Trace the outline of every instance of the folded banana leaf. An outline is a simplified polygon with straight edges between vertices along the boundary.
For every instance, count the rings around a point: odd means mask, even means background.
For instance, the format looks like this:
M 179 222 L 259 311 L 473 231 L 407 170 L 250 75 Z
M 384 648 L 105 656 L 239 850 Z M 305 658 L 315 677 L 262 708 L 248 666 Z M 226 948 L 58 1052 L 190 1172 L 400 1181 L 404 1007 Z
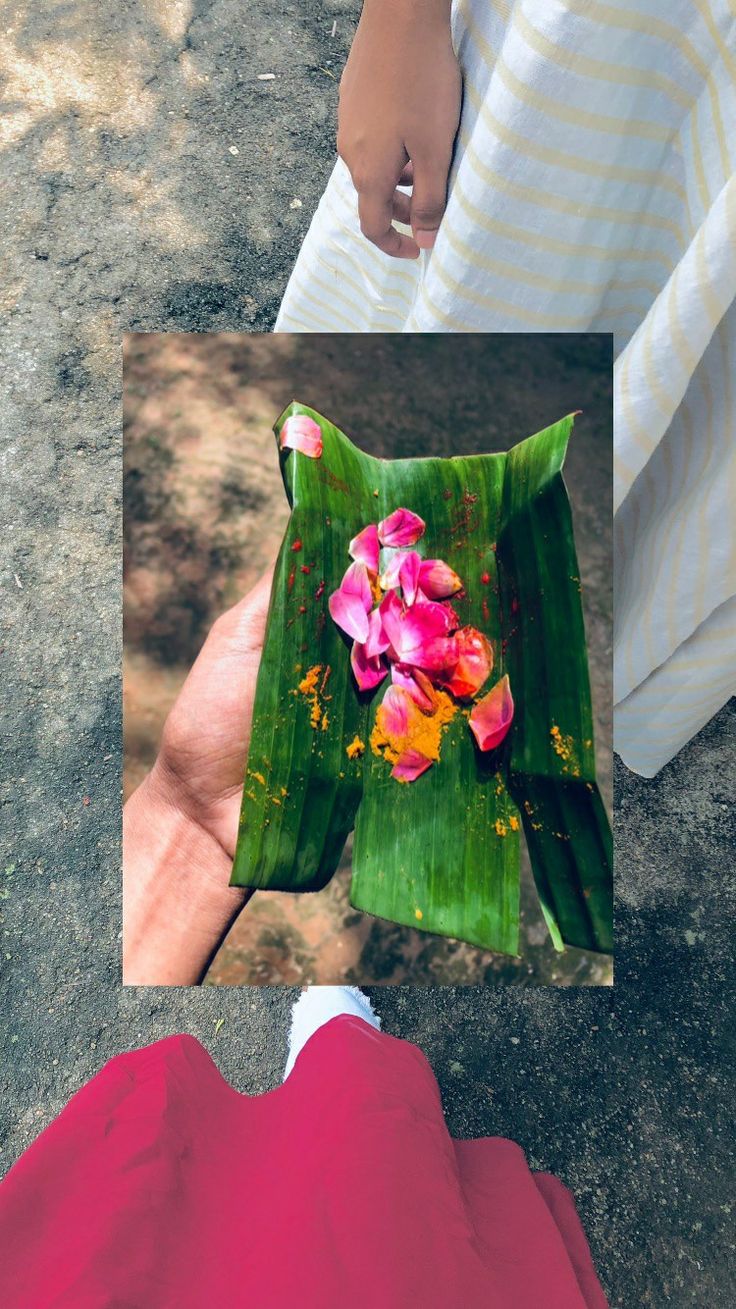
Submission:
M 357 909 L 428 932 L 451 936 L 502 954 L 519 954 L 519 833 L 524 832 L 543 912 L 554 943 L 608 953 L 612 948 L 612 845 L 610 827 L 595 779 L 591 702 L 579 579 L 570 508 L 561 473 L 574 416 L 568 417 L 501 454 L 383 461 L 360 452 L 340 430 L 309 407 L 294 402 L 274 425 L 284 483 L 292 512 L 275 570 L 264 651 L 259 674 L 232 884 L 293 891 L 318 891 L 333 876 L 349 833 L 354 829 L 351 902 Z M 328 601 L 349 565 L 348 544 L 367 525 L 384 519 L 400 506 L 423 518 L 427 529 L 417 548 L 424 558 L 442 558 L 460 575 L 465 588 L 452 601 L 461 622 L 483 631 L 494 647 L 493 681 L 508 673 L 516 708 L 511 730 L 500 748 L 483 754 L 474 743 L 466 713 L 457 712 L 445 729 L 439 761 L 409 785 L 396 782 L 386 761 L 369 743 L 389 679 L 370 693 L 359 692 L 350 665 L 350 643 L 329 615 Z M 317 422 L 324 442 L 319 459 L 281 447 L 279 439 L 285 420 L 303 414 Z

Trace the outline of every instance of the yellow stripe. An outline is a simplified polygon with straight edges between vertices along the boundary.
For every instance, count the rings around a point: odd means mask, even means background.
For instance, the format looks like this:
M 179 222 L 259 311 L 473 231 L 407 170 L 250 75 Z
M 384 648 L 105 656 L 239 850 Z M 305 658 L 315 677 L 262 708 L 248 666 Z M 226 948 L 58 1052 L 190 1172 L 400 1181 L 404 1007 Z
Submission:
M 406 308 L 413 299 L 418 279 L 407 278 L 397 269 L 389 268 L 379 265 L 376 271 L 376 284 L 371 283 L 374 276 L 372 269 L 367 270 L 349 250 L 341 248 L 333 241 L 333 247 L 340 261 L 345 258 L 370 282 L 373 293 L 378 294 L 378 280 L 381 287 L 380 293 L 403 300 Z M 325 209 L 330 215 L 335 225 L 346 234 L 353 249 L 361 261 L 368 252 L 372 254 L 374 249 L 358 229 L 352 230 L 343 224 L 335 211 L 330 205 L 325 205 Z M 407 287 L 387 285 L 387 276 L 393 284 L 395 272 L 400 282 L 407 281 Z M 365 297 L 366 289 L 360 289 L 360 294 Z
M 703 81 L 709 95 L 715 132 L 718 143 L 724 180 L 731 174 L 731 164 L 724 131 L 719 94 L 711 71 L 689 40 L 676 26 L 650 14 L 643 14 L 633 10 L 625 10 L 594 0 L 567 0 L 568 7 L 588 19 L 595 20 L 595 14 L 599 15 L 597 21 L 626 31 L 642 33 L 659 39 L 667 44 L 675 46 Z
M 377 250 L 360 232 L 357 215 L 357 196 L 354 188 L 348 195 L 342 190 L 337 180 L 334 186 L 335 193 L 348 210 L 349 219 L 355 224 L 351 227 L 342 221 L 337 211 L 326 205 L 335 220 L 352 242 L 357 238 L 362 241 L 361 250 L 380 274 L 381 278 L 385 277 L 388 262 L 396 266 L 391 269 L 392 278 L 397 282 L 405 281 L 411 286 L 413 294 L 418 276 L 405 272 L 401 265 L 402 261 L 397 261 Z
M 655 304 L 635 339 L 630 345 L 621 368 L 621 392 L 627 424 L 638 448 L 650 455 L 658 439 L 640 425 L 634 411 L 629 392 L 629 371 L 634 350 L 639 351 L 641 364 L 650 393 L 667 419 L 671 419 L 672 409 L 671 401 L 655 375 L 651 349 L 653 333 L 661 330 L 658 311 L 659 304 Z M 703 298 L 708 318 L 707 331 L 709 335 L 714 331 L 727 308 L 716 296 L 705 256 L 705 226 L 701 225 L 693 246 L 697 270 L 697 288 Z M 730 201 L 730 191 L 725 200 Z
M 678 265 L 669 283 L 667 302 L 667 314 L 671 338 L 681 366 L 690 377 L 697 367 L 698 355 L 691 348 L 679 315 L 679 281 L 682 270 L 681 265 Z
M 300 282 L 299 278 L 292 274 L 292 279 L 308 303 L 313 303 L 321 308 L 327 309 L 334 317 L 338 321 L 343 323 L 349 332 L 356 332 L 355 320 L 344 317 L 334 305 L 326 304 L 317 296 L 311 295 L 311 287 L 312 283 L 327 292 L 328 296 L 332 296 L 336 293 L 330 288 L 324 286 L 310 269 L 310 291 Z M 354 308 L 350 303 L 349 308 Z
M 672 271 L 673 263 L 657 251 L 647 252 L 625 247 L 608 248 L 575 241 L 566 242 L 535 231 L 530 231 L 492 217 L 476 206 L 467 196 L 463 188 L 459 174 L 452 189 L 452 201 L 457 202 L 472 222 L 490 233 L 520 244 L 527 245 L 537 251 L 546 251 L 568 258 L 589 258 L 601 261 L 652 262 L 658 263 L 668 276 Z M 628 289 L 645 289 L 655 297 L 661 289 L 661 284 L 643 280 L 639 283 L 632 281 Z
M 632 465 L 628 464 L 617 446 L 614 451 L 613 463 L 615 476 L 619 480 L 630 485 L 636 477 L 636 471 Z
M 693 166 L 703 213 L 707 212 L 710 206 L 710 191 L 705 174 L 700 146 L 699 111 L 698 105 L 694 103 L 690 117 L 690 131 Z
M 543 325 L 553 331 L 558 331 L 565 327 L 577 330 L 595 330 L 591 325 L 592 321 L 597 323 L 602 319 L 639 315 L 639 306 L 623 306 L 617 309 L 600 310 L 596 315 L 589 314 L 578 318 L 563 315 L 557 312 L 547 313 L 526 309 L 520 306 L 477 291 L 456 281 L 442 265 L 437 257 L 431 261 L 428 277 L 420 286 L 423 290 L 432 274 L 451 292 L 475 305 L 516 318 L 523 323 Z M 438 311 L 448 323 L 454 323 L 453 319 L 438 309 Z M 478 331 L 477 325 L 463 330 Z
M 585 204 L 583 213 L 580 202 L 520 184 L 497 172 L 481 162 L 467 132 L 464 128 L 460 134 L 460 140 L 473 171 L 488 185 L 525 202 L 543 208 L 585 219 L 596 218 L 606 222 L 612 222 L 640 228 L 649 227 L 655 230 L 668 232 L 672 235 L 680 248 L 685 244 L 684 232 L 679 225 L 664 217 L 643 212 L 626 211 L 604 206 Z M 563 184 L 565 179 L 558 179 Z
M 714 20 L 707 0 L 694 0 L 695 5 L 699 12 L 720 55 L 723 62 L 729 71 L 732 80 L 736 81 L 736 57 L 722 37 Z M 736 19 L 736 11 L 732 10 L 731 19 Z
M 628 688 L 635 686 L 640 679 L 637 676 L 633 664 L 633 650 L 632 641 L 627 641 L 624 646 L 623 653 L 623 659 L 628 677 Z M 640 500 L 637 496 L 634 500 L 630 516 L 633 520 L 631 524 L 631 538 L 633 543 L 638 540 L 640 512 Z
M 442 242 L 447 244 L 459 258 L 472 267 L 484 270 L 498 276 L 507 278 L 516 283 L 523 283 L 549 293 L 567 295 L 571 294 L 599 296 L 608 290 L 623 291 L 643 291 L 649 295 L 656 294 L 651 283 L 642 281 L 604 280 L 595 284 L 579 282 L 569 278 L 557 279 L 544 276 L 509 260 L 497 260 L 488 255 L 477 254 L 469 243 L 456 234 L 449 219 L 445 218 L 441 230 Z M 452 197 L 457 198 L 457 184 Z
M 708 519 L 710 507 L 708 499 L 701 486 L 697 533 L 697 557 L 699 564 L 697 585 L 695 593 L 701 600 L 698 622 L 702 622 L 706 614 L 703 607 L 706 603 L 707 585 L 712 566 L 712 554 L 711 543 L 708 539 Z M 704 479 L 720 454 L 721 460 L 718 470 L 719 477 L 725 477 L 730 470 L 733 483 L 734 456 L 723 460 L 723 452 L 719 448 L 719 443 L 711 436 L 709 442 L 709 456 L 704 475 Z M 721 356 L 721 365 L 716 367 L 719 379 L 724 387 L 728 385 L 726 378 L 729 362 L 727 352 L 724 347 L 722 324 L 717 333 L 713 344 Z M 714 409 L 714 400 L 709 371 L 705 360 L 702 368 L 704 388 L 707 387 L 711 414 Z M 732 414 L 726 409 L 724 421 L 727 425 Z M 727 523 L 722 523 L 721 532 L 725 535 L 727 531 Z M 722 584 L 727 574 L 722 574 L 718 581 Z M 732 451 L 732 442 L 728 444 Z
M 655 171 L 624 167 L 610 163 L 600 163 L 548 146 L 544 146 L 516 132 L 496 118 L 473 86 L 466 86 L 466 92 L 481 120 L 495 136 L 505 144 L 519 153 L 555 168 L 565 169 L 607 181 L 619 181 L 632 185 L 641 185 L 652 191 L 659 189 L 669 191 L 686 207 L 687 201 L 685 190 L 679 182 L 660 171 Z
M 654 650 L 654 637 L 651 622 L 653 607 L 651 603 L 642 609 L 642 616 L 641 628 L 643 636 L 647 668 L 652 668 L 663 661 Z M 656 495 L 656 486 L 650 459 L 645 466 L 642 473 L 643 484 L 647 494 L 647 517 L 651 514 L 650 506 L 654 503 Z M 657 575 L 659 571 L 656 567 L 656 560 L 652 559 L 653 572 L 649 574 L 649 578 Z M 640 588 L 643 584 L 644 579 L 640 578 Z M 636 592 L 641 595 L 641 589 Z
M 502 50 L 496 54 L 473 18 L 472 11 L 463 12 L 463 21 L 480 58 L 491 75 L 498 76 L 510 92 L 519 100 L 545 115 L 580 128 L 621 136 L 630 135 L 662 143 L 669 143 L 675 134 L 673 129 L 655 122 L 641 119 L 613 117 L 567 105 L 528 86 L 519 79 L 506 61 Z
M 315 328 L 307 322 L 298 318 L 287 309 L 282 306 L 279 312 L 279 319 L 293 324 L 299 332 L 314 332 Z M 284 329 L 279 328 L 275 328 L 276 333 Z M 330 330 L 326 328 L 320 328 L 320 330 Z
M 637 450 L 650 454 L 653 445 L 649 429 L 640 424 L 630 392 L 630 375 L 634 353 L 639 350 L 643 333 L 641 324 L 634 337 L 617 361 L 618 387 L 618 395 L 624 411 L 624 417 L 628 434 L 633 440 Z M 643 459 L 638 465 L 633 466 L 634 476 L 638 476 L 644 461 Z M 645 320 L 651 322 L 655 312 L 653 308 Z
M 396 320 L 397 326 L 394 330 L 400 331 L 410 306 L 405 303 L 401 310 L 383 305 L 380 300 L 386 294 L 394 296 L 403 294 L 387 287 L 380 290 L 375 287 L 371 287 L 371 292 L 375 298 L 371 306 L 374 311 L 387 315 Z M 353 289 L 361 300 L 365 300 L 367 296 L 367 289 L 352 278 L 341 267 L 340 274 L 340 281 Z M 366 275 L 349 252 L 334 246 L 333 248 L 342 264 L 346 259 L 350 265 Z M 316 263 L 320 264 L 329 275 L 335 267 L 327 263 L 318 249 L 311 252 L 312 257 Z
M 661 727 L 656 727 L 656 721 L 649 721 L 646 725 L 646 737 L 655 736 L 659 739 L 666 738 L 672 726 L 690 719 L 705 707 L 712 708 L 714 702 L 713 693 L 714 687 L 710 686 L 695 699 L 689 698 L 683 699 L 686 693 L 673 681 L 671 692 L 664 697 L 664 705 L 660 699 L 659 706 L 653 708 L 651 700 L 646 707 L 649 714 L 662 713 L 666 708 L 667 720 Z M 727 674 L 724 680 L 727 685 L 731 680 Z M 718 698 L 723 688 L 719 685 Z
M 692 98 L 672 79 L 654 70 L 641 70 L 631 66 L 610 63 L 583 55 L 579 49 L 564 49 L 557 46 L 531 24 L 518 7 L 515 7 L 512 20 L 513 25 L 533 50 L 566 70 L 618 86 L 627 85 L 649 90 L 656 90 L 686 110 L 691 108 Z

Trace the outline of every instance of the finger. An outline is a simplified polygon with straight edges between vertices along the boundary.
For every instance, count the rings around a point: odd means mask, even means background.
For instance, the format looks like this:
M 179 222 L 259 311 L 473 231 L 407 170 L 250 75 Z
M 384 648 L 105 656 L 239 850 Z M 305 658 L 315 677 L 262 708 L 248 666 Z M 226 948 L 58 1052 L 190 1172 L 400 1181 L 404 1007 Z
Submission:
M 414 160 L 414 179 L 411 203 L 411 225 L 415 241 L 420 249 L 431 249 L 434 245 L 437 233 L 445 210 L 449 160 L 431 158 L 426 160 Z
M 419 248 L 412 238 L 398 232 L 392 225 L 392 214 L 395 188 L 393 184 L 386 190 L 372 190 L 359 193 L 358 200 L 358 207 L 361 229 L 366 238 L 386 254 L 396 258 L 415 259 L 419 254 Z
M 217 647 L 218 656 L 223 653 L 223 646 L 228 647 L 228 653 L 244 654 L 260 651 L 263 644 L 274 570 L 272 564 L 247 595 L 228 610 L 224 612 L 213 626 L 203 649 L 203 655 L 210 644 Z
M 411 203 L 410 198 L 407 194 L 399 190 L 396 190 L 392 202 L 392 210 L 393 218 L 397 221 L 408 226 L 410 225 L 410 207 Z
M 271 568 L 244 598 L 216 620 L 191 668 L 167 719 L 161 753 L 169 767 L 179 772 L 178 764 L 183 758 L 191 771 L 192 759 L 202 753 L 202 737 L 214 733 L 222 738 L 225 723 L 228 751 L 232 745 L 237 762 L 232 775 L 239 780 L 242 773 L 241 765 L 249 737 L 255 691 L 255 683 L 263 645 L 273 570 Z

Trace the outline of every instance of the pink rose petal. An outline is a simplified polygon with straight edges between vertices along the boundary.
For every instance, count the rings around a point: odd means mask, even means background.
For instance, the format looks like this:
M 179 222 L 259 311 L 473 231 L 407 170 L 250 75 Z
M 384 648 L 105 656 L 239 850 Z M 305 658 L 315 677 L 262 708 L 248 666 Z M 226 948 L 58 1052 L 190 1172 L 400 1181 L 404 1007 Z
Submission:
M 425 532 L 426 524 L 422 519 L 411 511 L 404 508 L 398 508 L 378 525 L 378 534 L 381 544 L 385 546 L 405 547 L 415 544 Z
M 381 683 L 388 674 L 388 666 L 379 655 L 371 656 L 367 655 L 367 646 L 354 642 L 351 653 L 351 666 L 358 686 L 361 691 L 370 690 Z
M 389 648 L 389 641 L 384 629 L 380 609 L 375 607 L 368 615 L 368 636 L 365 643 L 366 654 L 370 659 L 382 654 Z
M 390 654 L 397 662 L 412 665 L 429 671 L 451 667 L 458 657 L 457 645 L 449 635 L 451 621 L 443 605 L 434 602 L 416 603 L 408 609 L 403 606 L 394 592 L 389 592 L 380 606 L 384 630 L 390 642 Z
M 404 599 L 408 605 L 413 605 L 416 599 L 418 583 L 422 561 L 418 553 L 414 551 L 409 551 L 401 556 L 400 577 L 400 583 Z
M 449 621 L 449 628 L 451 632 L 460 627 L 460 619 L 455 609 L 449 601 L 440 602 L 448 617 Z
M 428 673 L 435 674 L 443 673 L 453 668 L 457 662 L 458 656 L 458 645 L 454 636 L 433 638 L 425 642 L 416 655 L 416 665 Z
M 349 553 L 353 560 L 364 563 L 371 573 L 377 574 L 379 567 L 379 552 L 380 548 L 376 524 L 371 524 L 365 528 L 352 539 L 349 545 Z
M 419 586 L 427 599 L 441 599 L 451 596 L 461 589 L 462 585 L 461 579 L 447 563 L 440 559 L 422 560 L 419 577 Z
M 486 636 L 473 627 L 464 627 L 455 632 L 454 637 L 458 646 L 458 661 L 447 676 L 442 677 L 442 684 L 446 689 L 459 698 L 470 698 L 478 692 L 490 675 L 493 664 L 493 650 Z
M 391 670 L 392 683 L 407 692 L 422 711 L 428 713 L 432 711 L 435 701 L 432 685 L 428 677 L 419 669 L 396 663 L 391 663 Z
M 283 423 L 280 433 L 280 443 L 282 447 L 294 449 L 311 458 L 321 458 L 323 447 L 322 433 L 319 426 L 309 415 L 297 414 L 288 417 Z
M 501 744 L 508 732 L 512 722 L 514 713 L 514 705 L 507 674 L 482 699 L 474 704 L 469 717 L 469 724 L 480 750 L 487 751 L 494 749 Z
M 348 567 L 340 587 L 329 598 L 328 607 L 334 622 L 349 636 L 360 643 L 365 643 L 369 634 L 369 621 L 368 616 L 373 604 L 373 599 L 365 563 L 355 562 Z
M 417 597 L 418 591 L 418 579 L 422 561 L 418 553 L 414 551 L 401 552 L 397 551 L 388 562 L 380 577 L 380 583 L 383 589 L 387 591 L 400 587 L 405 601 L 408 605 L 412 605 Z
M 377 712 L 377 718 L 383 731 L 387 736 L 402 737 L 407 736 L 411 714 L 416 715 L 416 709 L 410 697 L 402 688 L 392 685 L 387 690 Z
M 408 783 L 414 781 L 431 767 L 433 761 L 416 749 L 410 748 L 401 755 L 391 771 L 391 776 L 400 782 Z

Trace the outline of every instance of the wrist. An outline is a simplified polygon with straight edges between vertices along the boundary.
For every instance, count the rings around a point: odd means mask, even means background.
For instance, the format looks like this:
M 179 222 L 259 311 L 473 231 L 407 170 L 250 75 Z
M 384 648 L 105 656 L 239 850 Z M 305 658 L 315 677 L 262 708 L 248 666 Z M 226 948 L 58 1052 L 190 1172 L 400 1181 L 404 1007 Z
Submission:
M 231 860 L 215 837 L 176 805 L 157 765 L 130 798 L 123 810 L 123 982 L 127 985 L 191 985 L 201 981 L 217 948 L 251 892 L 229 886 Z
M 364 0 L 363 13 L 367 11 L 382 15 L 384 19 L 409 21 L 414 24 L 438 21 L 449 25 L 452 0 Z

